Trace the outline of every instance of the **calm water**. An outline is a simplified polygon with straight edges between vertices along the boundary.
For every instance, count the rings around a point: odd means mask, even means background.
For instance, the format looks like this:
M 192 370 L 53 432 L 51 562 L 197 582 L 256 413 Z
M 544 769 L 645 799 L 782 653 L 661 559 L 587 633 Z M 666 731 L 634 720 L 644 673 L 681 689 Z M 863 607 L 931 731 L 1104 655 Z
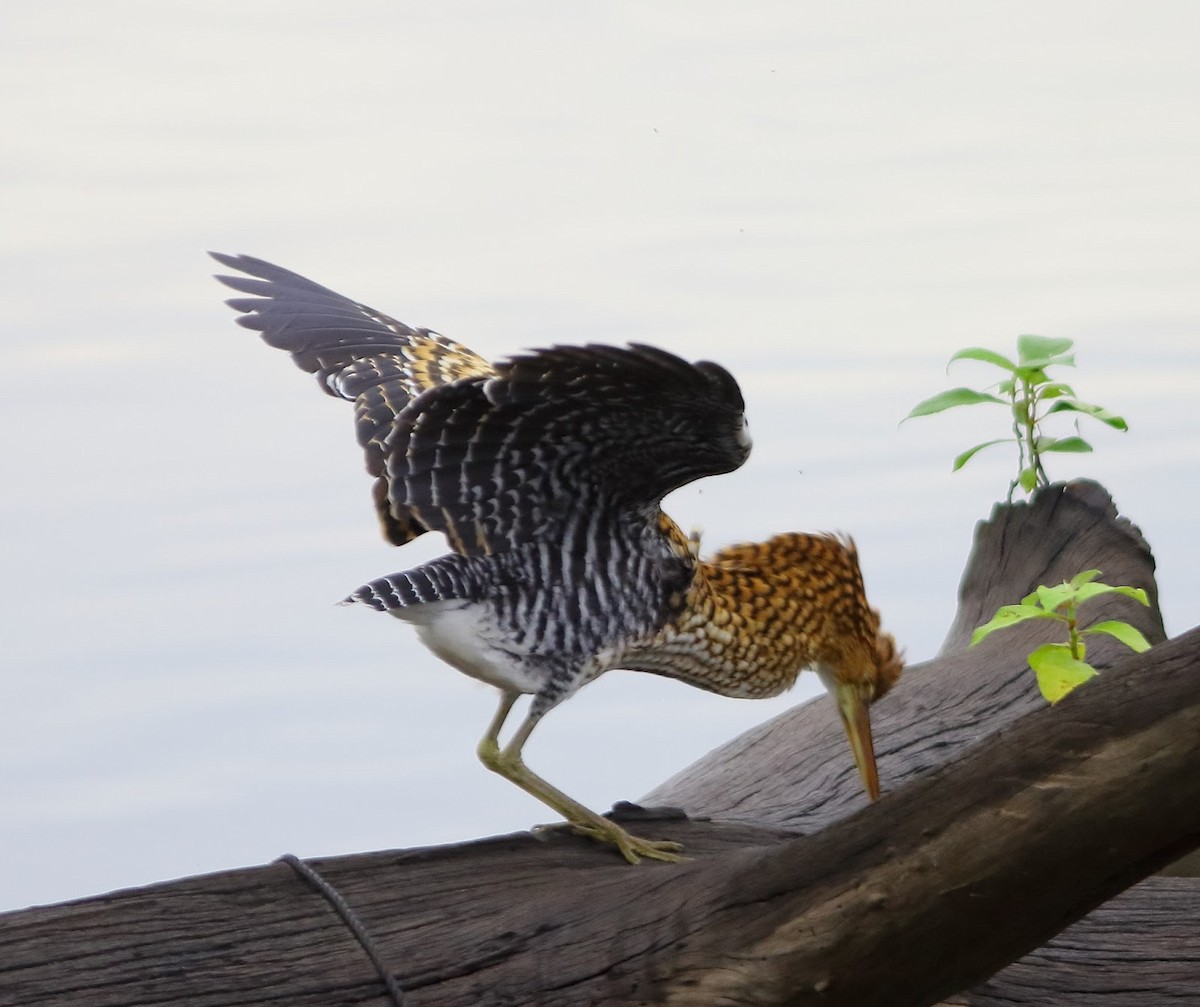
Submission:
M 744 470 L 675 494 L 668 507 L 684 526 L 701 525 L 710 546 L 789 529 L 843 529 L 857 536 L 872 597 L 914 660 L 932 655 L 948 625 L 973 526 L 1006 489 L 1011 459 L 998 451 L 951 477 L 949 458 L 1003 425 L 984 411 L 896 425 L 910 406 L 948 383 L 987 380 L 969 364 L 946 379 L 945 358 L 971 342 L 1005 348 L 1023 330 L 1076 339 L 1081 393 L 1126 414 L 1131 433 L 1094 430 L 1095 456 L 1056 461 L 1051 475 L 1099 477 L 1154 544 L 1169 631 L 1190 628 L 1200 608 L 1194 502 L 1200 487 L 1200 234 L 1197 7 L 1053 2 L 1033 8 L 752 3 L 491 4 L 112 3 L 7 4 L 0 39 L 3 300 L 1 681 L 0 728 L 0 909 L 267 860 L 448 841 L 525 827 L 548 813 L 476 765 L 473 748 L 493 708 L 492 692 L 442 667 L 395 621 L 331 604 L 360 583 L 441 551 L 433 541 L 396 553 L 377 539 L 348 409 L 231 320 L 202 249 L 258 253 L 411 322 L 437 327 L 490 356 L 554 341 L 643 340 L 729 365 L 745 387 L 757 449 Z M 715 745 L 815 691 L 808 682 L 780 701 L 739 704 L 647 676 L 609 675 L 549 718 L 527 748 L 531 764 L 595 807 L 640 794 Z

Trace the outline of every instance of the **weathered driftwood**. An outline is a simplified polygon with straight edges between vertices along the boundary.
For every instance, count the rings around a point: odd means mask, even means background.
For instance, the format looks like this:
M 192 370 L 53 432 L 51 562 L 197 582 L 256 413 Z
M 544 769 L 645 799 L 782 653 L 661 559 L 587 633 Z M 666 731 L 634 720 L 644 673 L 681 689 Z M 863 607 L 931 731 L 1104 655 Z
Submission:
M 1106 673 L 1050 710 L 1036 698 L 1022 657 L 1046 627 L 1027 624 L 964 651 L 967 628 L 1035 587 L 1098 566 L 1109 581 L 1154 589 L 1150 556 L 1135 528 L 1118 520 L 1102 490 L 1085 484 L 1043 492 L 1033 504 L 1001 508 L 979 530 L 954 626 L 940 658 L 915 668 L 874 714 L 885 798 L 866 808 L 830 703 L 807 704 L 725 746 L 650 794 L 649 802 L 682 805 L 694 819 L 643 821 L 633 830 L 686 842 L 692 861 L 630 868 L 602 849 L 557 831 L 428 850 L 369 854 L 314 862 L 360 914 L 414 1007 L 456 1004 L 918 1005 L 935 1003 L 1156 1005 L 1200 1002 L 1200 887 L 1190 878 L 1155 878 L 1117 894 L 1200 842 L 1200 630 L 1110 666 L 1120 647 L 1096 646 L 1090 655 Z M 286 865 L 275 864 L 0 916 L 0 1004 L 340 1005 L 388 1003 L 369 961 L 339 919 Z M 1127 618 L 1155 641 L 1163 639 L 1157 612 L 1111 600 L 1095 614 Z M 1099 905 L 1056 940 L 1045 941 Z
M 1021 655 L 1053 637 L 1054 628 L 1040 622 L 1021 624 L 969 650 L 970 634 L 1003 604 L 1012 603 L 1040 584 L 1057 583 L 1084 569 L 1101 568 L 1107 582 L 1145 588 L 1153 604 L 1147 609 L 1114 599 L 1086 610 L 1089 621 L 1119 617 L 1136 625 L 1155 644 L 1164 638 L 1150 551 L 1137 528 L 1118 516 L 1109 495 L 1094 483 L 1080 482 L 1043 491 L 1031 505 L 998 506 L 989 521 L 978 524 L 974 549 L 960 585 L 958 611 L 937 660 L 907 669 L 902 688 L 873 712 L 883 785 L 895 789 L 961 756 L 963 750 L 1042 706 Z M 1200 880 L 1186 879 L 1172 886 L 1153 881 L 1139 885 L 1029 956 L 954 1002 L 981 1005 L 1150 1005 L 1200 1002 Z M 817 703 L 794 709 L 722 746 L 646 796 L 647 802 L 670 802 L 715 818 L 752 820 L 814 832 L 847 815 L 861 801 L 848 768 L 837 761 L 837 729 Z M 1102 670 L 1126 652 L 1118 643 L 1094 641 L 1088 657 Z M 821 744 L 807 744 L 814 729 L 828 732 Z
M 1023 657 L 1035 646 L 1062 636 L 1050 620 L 1033 620 L 995 634 L 978 647 L 969 649 L 971 630 L 989 619 L 1001 605 L 1015 603 L 1039 584 L 1056 584 L 1085 569 L 1100 568 L 1106 582 L 1145 588 L 1153 604 L 1147 609 L 1119 596 L 1096 600 L 1085 610 L 1088 619 L 1121 618 L 1138 627 L 1153 644 L 1166 638 L 1158 609 L 1153 559 L 1138 529 L 1117 515 L 1110 497 L 1094 483 L 1082 482 L 1043 490 L 1032 504 L 998 505 L 989 521 L 978 523 L 974 548 L 960 584 L 957 615 L 937 659 L 907 668 L 896 690 L 871 711 L 883 789 L 893 790 L 960 756 L 963 750 L 1044 706 Z M 645 802 L 678 804 L 694 815 L 745 820 L 808 832 L 819 830 L 865 804 L 852 761 L 845 760 L 840 725 L 826 702 L 799 706 L 721 746 L 647 795 Z M 1104 636 L 1089 641 L 1089 660 L 1100 669 L 1130 653 L 1122 645 Z

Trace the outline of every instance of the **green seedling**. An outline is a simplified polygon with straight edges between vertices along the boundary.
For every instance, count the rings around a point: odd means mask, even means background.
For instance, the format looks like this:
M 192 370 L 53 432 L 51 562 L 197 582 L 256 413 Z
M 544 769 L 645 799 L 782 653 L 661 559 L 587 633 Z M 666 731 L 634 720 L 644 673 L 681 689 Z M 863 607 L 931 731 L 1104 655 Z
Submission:
M 1056 619 L 1066 624 L 1068 643 L 1050 643 L 1039 646 L 1028 655 L 1028 663 L 1036 675 L 1040 692 L 1051 703 L 1055 703 L 1072 690 L 1098 673 L 1086 661 L 1086 636 L 1100 633 L 1113 637 L 1138 653 L 1148 650 L 1150 645 L 1141 632 L 1126 622 L 1118 620 L 1101 621 L 1081 629 L 1077 621 L 1077 608 L 1085 602 L 1103 595 L 1116 594 L 1128 597 L 1148 607 L 1149 601 L 1143 589 L 1124 586 L 1113 586 L 1098 582 L 1099 570 L 1088 570 L 1078 574 L 1068 582 L 1052 587 L 1040 586 L 1016 605 L 1002 606 L 990 621 L 974 630 L 971 642 L 972 647 L 994 632 L 1031 619 Z
M 1076 453 L 1093 451 L 1091 444 L 1078 435 L 1078 416 L 1089 416 L 1115 429 L 1127 431 L 1126 420 L 1099 406 L 1079 400 L 1072 386 L 1048 376 L 1048 368 L 1075 365 L 1072 340 L 1021 334 L 1017 340 L 1017 363 L 992 350 L 974 347 L 961 350 L 951 357 L 948 366 L 959 360 L 975 360 L 996 366 L 1008 375 L 996 384 L 981 391 L 963 387 L 951 389 L 923 401 L 913 408 L 905 419 L 937 413 L 956 406 L 991 403 L 1007 406 L 1012 418 L 1012 436 L 985 441 L 969 448 L 954 458 L 953 470 L 957 471 L 978 452 L 993 445 L 1016 442 L 1019 455 L 1018 475 L 1009 486 L 1008 502 L 1018 486 L 1027 494 L 1050 483 L 1043 466 L 1043 455 L 1052 452 Z M 1076 413 L 1075 436 L 1055 437 L 1042 433 L 1041 424 L 1055 413 Z

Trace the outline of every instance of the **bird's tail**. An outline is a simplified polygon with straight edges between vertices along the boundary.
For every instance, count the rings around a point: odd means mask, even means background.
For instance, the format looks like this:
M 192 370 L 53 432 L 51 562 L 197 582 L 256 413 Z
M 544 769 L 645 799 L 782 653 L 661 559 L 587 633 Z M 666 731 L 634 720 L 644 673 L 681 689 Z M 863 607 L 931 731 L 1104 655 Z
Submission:
M 356 590 L 344 599 L 341 604 L 365 603 L 378 611 L 389 611 L 398 615 L 398 611 L 436 602 L 479 600 L 479 580 L 470 561 L 456 554 L 449 554 L 410 570 L 392 574 L 372 581 Z

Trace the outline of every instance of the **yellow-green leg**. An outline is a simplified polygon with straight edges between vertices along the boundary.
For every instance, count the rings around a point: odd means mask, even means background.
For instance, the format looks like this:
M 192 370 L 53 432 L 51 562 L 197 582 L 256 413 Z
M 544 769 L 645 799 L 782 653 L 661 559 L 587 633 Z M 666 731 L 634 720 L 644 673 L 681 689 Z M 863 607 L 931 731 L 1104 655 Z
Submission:
M 638 864 L 643 857 L 668 862 L 679 862 L 682 845 L 669 841 L 651 841 L 632 835 L 615 823 L 589 810 L 529 770 L 522 758 L 522 748 L 540 718 L 527 717 L 508 744 L 502 750 L 499 745 L 499 733 L 514 704 L 519 697 L 517 693 L 504 693 L 498 710 L 477 749 L 479 758 L 486 767 L 509 780 L 562 816 L 577 833 L 599 841 L 613 843 L 630 864 Z

